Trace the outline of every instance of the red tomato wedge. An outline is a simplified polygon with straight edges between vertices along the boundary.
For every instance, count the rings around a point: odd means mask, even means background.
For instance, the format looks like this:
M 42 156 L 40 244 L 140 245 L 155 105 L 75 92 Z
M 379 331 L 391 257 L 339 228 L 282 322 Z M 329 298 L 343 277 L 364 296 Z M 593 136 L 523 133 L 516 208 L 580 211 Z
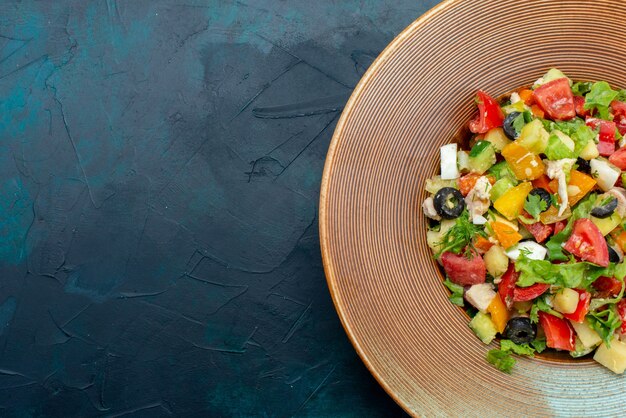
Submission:
M 598 148 L 600 155 L 605 156 L 609 156 L 615 152 L 615 144 L 616 136 L 615 138 L 616 125 L 614 122 L 593 118 L 588 118 L 586 121 L 586 125 L 594 129 L 599 129 Z
M 594 223 L 590 219 L 582 218 L 575 221 L 572 234 L 563 247 L 566 251 L 583 260 L 603 267 L 607 267 L 609 263 L 608 247 L 602 234 Z
M 582 323 L 585 317 L 589 310 L 591 295 L 590 293 L 584 290 L 578 289 L 573 289 L 579 293 L 579 301 L 576 309 L 573 313 L 567 314 L 563 314 L 563 317 L 571 320 L 578 323 Z
M 612 112 L 614 115 L 614 121 L 618 130 L 621 135 L 626 135 L 626 103 L 619 101 L 612 101 L 610 105 Z
M 554 224 L 554 234 L 558 234 L 560 232 L 566 227 L 567 223 L 566 221 L 559 221 L 555 223 Z
M 472 252 L 469 258 L 462 254 L 455 254 L 451 252 L 444 252 L 441 257 L 441 261 L 445 271 L 450 280 L 455 283 L 463 286 L 484 283 L 486 278 L 486 268 L 483 258 L 476 252 Z
M 546 225 L 541 222 L 530 224 L 525 225 L 526 229 L 530 232 L 538 243 L 542 243 L 544 241 L 550 236 L 551 236 L 554 231 L 554 225 L 550 224 Z
M 575 111 L 577 115 L 583 118 L 584 118 L 590 115 L 590 111 L 584 108 L 585 99 L 581 96 L 574 96 L 573 99 L 574 99 Z
M 474 120 L 470 121 L 469 126 L 471 132 L 476 133 L 485 133 L 491 129 L 502 126 L 504 115 L 497 101 L 495 100 L 483 91 L 477 91 L 477 102 L 479 113 Z
M 622 170 L 626 170 L 626 147 L 624 147 L 619 149 L 611 155 L 609 157 L 609 162 L 611 163 Z
M 515 287 L 514 291 L 513 300 L 515 302 L 520 302 L 533 300 L 544 293 L 549 289 L 550 285 L 541 283 L 536 283 L 532 285 L 527 287 Z
M 621 330 L 620 328 L 621 333 L 626 334 L 626 299 L 623 299 L 617 303 L 616 306 L 617 312 L 620 317 L 621 321 L 622 319 Z
M 556 120 L 568 120 L 574 118 L 576 114 L 573 94 L 567 78 L 560 78 L 544 84 L 534 90 L 533 95 L 534 99 L 550 118 Z
M 552 348 L 570 351 L 574 351 L 575 333 L 572 326 L 568 321 L 542 311 L 538 311 L 539 323 L 546 335 L 547 346 Z
M 592 283 L 592 287 L 599 292 L 605 293 L 609 296 L 616 296 L 621 291 L 622 283 L 618 280 L 612 277 L 601 276 Z
M 509 263 L 508 270 L 502 275 L 501 281 L 498 285 L 498 293 L 502 301 L 509 310 L 512 306 L 514 301 L 514 292 L 516 287 L 516 283 L 518 279 L 520 274 L 515 271 L 515 267 L 513 263 Z

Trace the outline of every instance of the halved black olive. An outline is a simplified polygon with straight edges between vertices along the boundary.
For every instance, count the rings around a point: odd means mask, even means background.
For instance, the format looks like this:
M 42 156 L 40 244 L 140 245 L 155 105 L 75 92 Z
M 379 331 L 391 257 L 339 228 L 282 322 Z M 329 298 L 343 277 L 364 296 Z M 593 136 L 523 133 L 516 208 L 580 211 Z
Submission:
M 451 187 L 444 187 L 435 194 L 433 201 L 436 212 L 444 219 L 453 219 L 461 215 L 461 214 L 465 208 L 465 201 L 462 195 L 458 190 Z
M 608 250 L 609 260 L 611 262 L 618 263 L 620 262 L 620 258 L 617 252 L 610 246 L 608 246 Z
M 530 318 L 526 317 L 514 317 L 508 321 L 504 331 L 504 336 L 516 344 L 530 343 L 535 339 L 537 331 L 536 325 L 531 322 Z
M 576 161 L 576 165 L 578 166 L 577 171 L 579 171 L 585 173 L 590 174 L 591 170 L 590 163 L 586 160 L 585 160 L 580 157 L 578 157 Z
M 618 203 L 617 199 L 613 196 L 608 196 L 610 197 L 604 199 L 601 203 L 601 206 L 596 206 L 590 211 L 591 215 L 597 218 L 606 218 L 612 215 L 616 208 Z
M 519 112 L 512 112 L 505 117 L 502 127 L 505 134 L 508 138 L 512 140 L 516 139 L 519 135 L 513 125 L 516 118 L 522 114 Z
M 542 188 L 535 188 L 531 190 L 529 194 L 532 195 L 536 195 L 540 197 L 545 203 L 546 201 L 546 208 L 544 211 L 548 209 L 550 207 L 551 203 L 551 196 L 549 192 L 546 189 Z

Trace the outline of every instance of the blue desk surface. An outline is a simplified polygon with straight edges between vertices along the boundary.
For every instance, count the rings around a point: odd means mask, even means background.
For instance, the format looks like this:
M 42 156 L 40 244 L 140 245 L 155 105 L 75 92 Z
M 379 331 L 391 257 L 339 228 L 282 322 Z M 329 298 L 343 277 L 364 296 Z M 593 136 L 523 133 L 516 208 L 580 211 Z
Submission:
M 341 327 L 328 292 L 321 263 L 317 225 L 318 194 L 325 155 L 342 106 L 369 64 L 397 33 L 437 2 L 433 1 L 370 1 L 184 0 L 140 1 L 97 1 L 1 2 L 0 7 L 0 326 L 0 416 L 126 416 L 394 417 L 404 415 L 362 365 Z

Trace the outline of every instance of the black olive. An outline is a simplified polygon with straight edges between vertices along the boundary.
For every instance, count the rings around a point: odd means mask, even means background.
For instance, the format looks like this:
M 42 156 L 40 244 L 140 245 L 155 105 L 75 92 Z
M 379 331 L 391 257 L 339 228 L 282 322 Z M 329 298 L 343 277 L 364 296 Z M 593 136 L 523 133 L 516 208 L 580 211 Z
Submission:
M 586 160 L 585 160 L 580 157 L 578 157 L 576 161 L 576 165 L 578 166 L 577 170 L 584 173 L 590 174 L 591 170 L 590 163 Z
M 504 336 L 516 344 L 530 343 L 535 339 L 537 331 L 536 325 L 531 322 L 530 318 L 526 317 L 514 317 L 509 320 L 504 331 Z
M 461 215 L 461 214 L 465 208 L 465 202 L 463 197 L 459 190 L 449 187 L 444 187 L 435 194 L 433 201 L 436 212 L 444 219 L 453 219 Z
M 550 207 L 551 203 L 551 196 L 549 192 L 546 189 L 542 188 L 535 188 L 531 190 L 529 194 L 532 195 L 536 195 L 540 197 L 545 203 L 546 201 L 546 208 L 544 211 L 548 209 Z
M 608 250 L 609 260 L 611 262 L 618 263 L 620 262 L 620 258 L 617 252 L 610 246 L 608 246 Z
M 605 203 L 600 206 L 595 207 L 590 211 L 591 215 L 597 218 L 606 218 L 612 215 L 616 208 L 618 203 L 617 199 L 613 196 L 609 196 L 606 202 L 600 202 Z
M 514 128 L 513 124 L 515 120 L 522 113 L 518 112 L 512 112 L 505 117 L 502 127 L 505 134 L 508 138 L 512 140 L 516 139 L 519 135 Z

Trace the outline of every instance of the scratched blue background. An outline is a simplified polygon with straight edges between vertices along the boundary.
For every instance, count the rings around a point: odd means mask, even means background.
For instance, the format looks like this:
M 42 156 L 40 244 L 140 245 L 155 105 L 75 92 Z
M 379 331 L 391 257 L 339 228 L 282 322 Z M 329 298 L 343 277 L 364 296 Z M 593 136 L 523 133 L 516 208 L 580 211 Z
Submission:
M 402 417 L 402 412 L 374 381 L 358 358 L 341 327 L 329 296 L 321 264 L 317 226 L 317 205 L 323 162 L 335 124 L 347 97 L 373 59 L 397 33 L 437 2 L 433 1 L 346 1 L 194 0 L 0 2 L 0 338 L 0 416 L 211 416 L 307 416 Z

